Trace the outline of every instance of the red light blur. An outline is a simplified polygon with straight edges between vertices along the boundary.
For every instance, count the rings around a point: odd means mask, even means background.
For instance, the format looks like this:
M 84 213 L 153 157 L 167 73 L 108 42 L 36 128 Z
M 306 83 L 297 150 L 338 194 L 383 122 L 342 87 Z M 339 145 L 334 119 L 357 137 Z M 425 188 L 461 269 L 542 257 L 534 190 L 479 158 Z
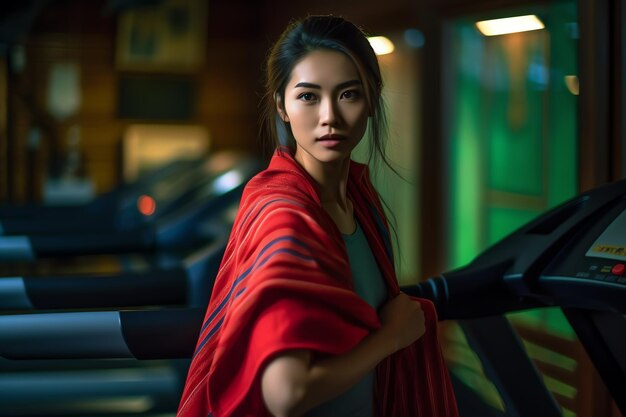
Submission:
M 137 201 L 137 207 L 140 213 L 146 216 L 150 216 L 155 213 L 156 209 L 156 204 L 155 200 L 151 196 L 145 195 L 141 195 Z

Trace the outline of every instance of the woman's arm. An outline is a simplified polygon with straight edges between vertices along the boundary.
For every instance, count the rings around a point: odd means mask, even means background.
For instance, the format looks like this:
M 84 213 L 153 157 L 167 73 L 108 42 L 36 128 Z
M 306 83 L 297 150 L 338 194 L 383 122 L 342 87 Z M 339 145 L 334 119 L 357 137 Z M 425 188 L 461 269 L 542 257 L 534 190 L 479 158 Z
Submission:
M 310 352 L 301 350 L 285 352 L 270 362 L 265 369 L 262 376 L 262 391 L 264 400 L 270 412 L 277 417 L 299 416 L 311 409 L 343 393 L 368 374 L 382 360 L 396 351 L 409 345 L 423 335 L 425 330 L 423 313 L 418 302 L 401 293 L 385 305 L 381 310 L 381 328 L 367 336 L 353 349 L 344 354 L 317 361 L 312 361 Z

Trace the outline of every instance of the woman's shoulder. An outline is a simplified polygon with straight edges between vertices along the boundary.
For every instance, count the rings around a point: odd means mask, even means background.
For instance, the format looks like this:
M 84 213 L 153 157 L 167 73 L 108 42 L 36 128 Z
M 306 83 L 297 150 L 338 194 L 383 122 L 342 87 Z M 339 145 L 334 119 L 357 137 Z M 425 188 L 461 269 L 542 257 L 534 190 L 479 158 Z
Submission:
M 253 177 L 246 186 L 244 191 L 244 195 L 255 198 L 267 195 L 287 197 L 295 198 L 299 200 L 316 200 L 317 192 L 316 187 L 312 184 L 297 171 L 287 170 L 266 169 Z
M 268 167 L 253 177 L 246 186 L 246 192 L 249 194 L 259 194 L 269 193 L 277 195 L 289 196 L 305 200 L 319 201 L 319 188 L 313 179 L 299 165 L 289 154 L 284 152 L 276 152 L 269 163 Z
M 287 170 L 266 169 L 255 176 L 249 181 L 244 190 L 239 209 L 240 225 L 244 227 L 265 227 L 270 224 L 276 226 L 276 222 L 283 225 L 303 223 L 304 220 L 311 217 L 320 218 L 319 210 L 322 210 L 315 188 L 297 173 Z

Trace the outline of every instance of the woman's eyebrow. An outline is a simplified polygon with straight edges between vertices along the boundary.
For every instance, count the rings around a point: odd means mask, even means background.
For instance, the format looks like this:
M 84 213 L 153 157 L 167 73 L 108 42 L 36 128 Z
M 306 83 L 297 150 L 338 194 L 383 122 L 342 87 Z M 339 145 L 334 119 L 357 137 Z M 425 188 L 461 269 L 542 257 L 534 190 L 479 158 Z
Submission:
M 362 82 L 360 80 L 356 79 L 352 80 L 350 80 L 339 84 L 336 88 L 338 90 L 353 86 L 358 85 L 358 86 L 362 85 Z
M 336 86 L 335 89 L 341 89 L 356 85 L 361 85 L 362 83 L 360 80 L 356 79 L 352 80 L 349 80 L 341 83 Z M 296 88 L 304 88 L 321 89 L 321 86 L 313 83 L 305 82 L 299 82 L 293 87 Z
M 300 88 L 298 87 L 306 88 L 321 89 L 321 86 L 316 84 L 305 82 L 299 82 L 293 87 L 296 88 Z

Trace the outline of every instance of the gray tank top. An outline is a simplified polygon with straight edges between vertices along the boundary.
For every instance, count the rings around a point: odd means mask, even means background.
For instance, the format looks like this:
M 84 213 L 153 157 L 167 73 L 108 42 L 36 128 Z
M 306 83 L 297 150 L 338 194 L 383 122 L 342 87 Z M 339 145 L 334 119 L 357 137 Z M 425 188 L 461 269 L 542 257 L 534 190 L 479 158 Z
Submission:
M 354 233 L 350 235 L 343 235 L 348 254 L 355 292 L 370 305 L 378 310 L 387 298 L 387 289 L 378 265 L 365 236 L 358 222 Z M 374 372 L 370 372 L 358 383 L 343 394 L 315 408 L 307 413 L 305 417 L 373 417 L 373 409 Z

